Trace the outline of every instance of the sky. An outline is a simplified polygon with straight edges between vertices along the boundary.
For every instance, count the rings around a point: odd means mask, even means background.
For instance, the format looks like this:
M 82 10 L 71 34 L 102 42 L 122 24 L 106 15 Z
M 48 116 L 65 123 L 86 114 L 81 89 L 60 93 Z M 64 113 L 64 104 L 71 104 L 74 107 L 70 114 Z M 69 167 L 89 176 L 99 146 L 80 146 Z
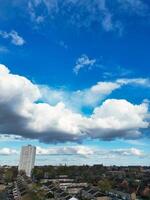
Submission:
M 65 164 L 72 165 L 93 164 L 116 165 L 150 165 L 150 152 L 149 148 L 150 140 L 149 128 L 150 122 L 150 67 L 150 36 L 150 2 L 145 0 L 50 0 L 0 0 L 0 116 L 0 165 L 18 165 L 20 150 L 23 145 L 31 144 L 37 146 L 36 165 L 56 165 Z

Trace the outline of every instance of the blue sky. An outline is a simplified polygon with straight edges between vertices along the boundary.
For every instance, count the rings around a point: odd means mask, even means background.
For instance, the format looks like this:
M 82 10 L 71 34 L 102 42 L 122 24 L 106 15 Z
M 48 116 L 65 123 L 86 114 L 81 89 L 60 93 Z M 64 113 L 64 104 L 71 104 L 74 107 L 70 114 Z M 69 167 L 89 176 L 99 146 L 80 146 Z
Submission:
M 102 163 L 108 165 L 130 165 L 141 164 L 149 165 L 150 156 L 149 145 L 149 121 L 150 73 L 149 65 L 150 39 L 150 4 L 148 0 L 105 0 L 35 0 L 16 0 L 10 1 L 6 0 L 1 2 L 0 13 L 0 102 L 0 164 L 18 164 L 20 147 L 28 143 L 38 146 L 36 164 L 58 164 L 62 163 L 73 164 L 86 164 Z

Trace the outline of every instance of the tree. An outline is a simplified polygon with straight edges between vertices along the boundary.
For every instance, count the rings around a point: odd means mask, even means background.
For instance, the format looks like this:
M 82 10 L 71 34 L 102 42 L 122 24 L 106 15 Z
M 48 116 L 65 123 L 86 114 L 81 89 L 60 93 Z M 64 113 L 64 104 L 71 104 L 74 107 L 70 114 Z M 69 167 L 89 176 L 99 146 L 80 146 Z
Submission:
M 123 190 L 127 191 L 129 186 L 128 182 L 125 180 L 123 180 L 121 184 L 122 185 L 120 185 Z
M 112 184 L 111 181 L 107 180 L 109 179 L 104 179 L 98 182 L 99 189 L 100 188 L 103 192 L 108 191 L 112 188 Z
M 150 188 L 148 187 L 146 187 L 143 192 L 142 196 L 148 199 L 150 199 Z
M 44 177 L 44 170 L 42 168 L 38 167 L 36 168 L 34 168 L 32 172 L 32 177 L 37 178 L 35 179 L 39 180 Z
M 13 171 L 11 169 L 7 169 L 5 173 L 5 178 L 4 178 L 6 183 L 12 182 L 13 180 Z

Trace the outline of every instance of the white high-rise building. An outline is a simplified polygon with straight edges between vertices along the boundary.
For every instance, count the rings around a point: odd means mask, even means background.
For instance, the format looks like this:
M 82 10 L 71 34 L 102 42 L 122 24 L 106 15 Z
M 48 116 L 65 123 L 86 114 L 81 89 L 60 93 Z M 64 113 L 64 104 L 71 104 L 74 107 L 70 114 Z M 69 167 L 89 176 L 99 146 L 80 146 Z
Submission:
M 31 145 L 27 145 L 29 146 L 23 146 L 21 150 L 19 165 L 18 170 L 21 171 L 25 171 L 26 175 L 30 177 L 31 176 L 31 172 L 34 167 L 35 159 L 36 151 L 36 147 Z

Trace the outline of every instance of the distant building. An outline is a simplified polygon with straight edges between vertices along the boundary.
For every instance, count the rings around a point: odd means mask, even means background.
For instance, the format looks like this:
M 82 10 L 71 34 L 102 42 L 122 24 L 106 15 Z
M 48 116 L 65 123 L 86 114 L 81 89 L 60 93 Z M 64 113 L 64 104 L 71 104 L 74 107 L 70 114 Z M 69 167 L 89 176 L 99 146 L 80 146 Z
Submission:
M 18 170 L 21 171 L 25 171 L 26 175 L 30 177 L 31 176 L 31 172 L 34 167 L 35 159 L 36 151 L 36 147 L 31 145 L 27 145 L 29 146 L 23 146 L 21 150 L 19 165 Z

